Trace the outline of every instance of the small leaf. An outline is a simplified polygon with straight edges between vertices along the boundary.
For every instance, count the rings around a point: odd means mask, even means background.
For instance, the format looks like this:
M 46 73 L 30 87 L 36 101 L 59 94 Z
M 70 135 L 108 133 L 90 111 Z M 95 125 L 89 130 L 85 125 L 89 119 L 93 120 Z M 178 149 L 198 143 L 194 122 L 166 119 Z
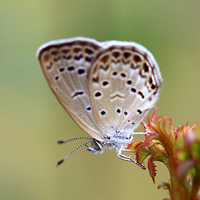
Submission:
M 143 141 L 141 140 L 133 140 L 130 144 L 125 147 L 125 149 L 133 150 L 137 150 L 143 143 Z
M 144 161 L 146 157 L 148 157 L 151 153 L 145 149 L 144 149 L 143 145 L 141 146 L 140 147 L 136 152 L 136 158 L 137 162 L 142 163 L 144 162 L 142 161 Z
M 162 189 L 161 188 L 165 189 L 170 190 L 170 184 L 166 182 L 162 182 L 158 185 L 158 189 Z
M 152 154 L 149 159 L 148 161 L 148 165 L 149 173 L 154 183 L 155 183 L 156 169 L 156 167 L 154 163 L 153 162 L 153 154 Z

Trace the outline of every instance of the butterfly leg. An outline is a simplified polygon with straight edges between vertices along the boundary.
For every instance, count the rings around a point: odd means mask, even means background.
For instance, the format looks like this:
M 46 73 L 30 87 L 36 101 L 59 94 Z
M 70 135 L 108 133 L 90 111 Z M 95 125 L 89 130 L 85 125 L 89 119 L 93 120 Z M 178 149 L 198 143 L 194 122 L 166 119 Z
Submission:
M 130 157 L 125 155 L 121 154 L 123 149 L 119 148 L 121 149 L 117 149 L 117 154 L 119 158 L 125 161 L 133 162 L 138 166 L 142 168 L 143 168 L 142 165 L 137 162 Z
M 122 150 L 128 152 L 133 152 L 134 154 L 135 150 L 125 149 L 124 149 Z

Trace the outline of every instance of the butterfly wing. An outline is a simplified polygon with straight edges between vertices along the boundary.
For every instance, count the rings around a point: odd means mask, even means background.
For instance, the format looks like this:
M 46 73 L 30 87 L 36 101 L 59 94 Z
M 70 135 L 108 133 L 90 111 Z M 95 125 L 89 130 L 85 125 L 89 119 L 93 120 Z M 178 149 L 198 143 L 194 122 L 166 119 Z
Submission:
M 101 48 L 101 43 L 91 39 L 83 38 L 71 38 L 73 39 L 53 41 L 43 45 L 39 48 L 37 53 L 40 64 L 44 75 L 46 79 L 48 84 L 56 97 L 63 107 L 78 125 L 86 132 L 96 139 L 102 141 L 101 135 L 97 125 L 95 119 L 92 107 L 89 96 L 88 85 L 88 72 L 91 66 L 91 62 L 96 54 Z
M 127 133 L 135 129 L 153 106 L 155 103 L 161 90 L 162 78 L 157 64 L 152 54 L 141 45 L 135 43 L 119 42 L 116 41 L 112 42 L 108 42 L 103 45 L 108 46 L 100 50 L 93 61 L 91 70 L 89 76 L 89 86 L 92 106 L 95 108 L 94 112 L 96 120 L 102 132 L 108 135 L 113 135 L 118 132 Z

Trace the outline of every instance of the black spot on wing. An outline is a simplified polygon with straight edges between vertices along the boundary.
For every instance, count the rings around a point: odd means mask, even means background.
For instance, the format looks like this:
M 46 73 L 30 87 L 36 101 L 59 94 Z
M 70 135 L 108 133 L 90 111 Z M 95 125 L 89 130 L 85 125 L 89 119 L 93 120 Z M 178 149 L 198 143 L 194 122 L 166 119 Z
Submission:
M 84 95 L 84 91 L 77 91 L 72 94 L 72 98 L 76 98 L 75 97 Z

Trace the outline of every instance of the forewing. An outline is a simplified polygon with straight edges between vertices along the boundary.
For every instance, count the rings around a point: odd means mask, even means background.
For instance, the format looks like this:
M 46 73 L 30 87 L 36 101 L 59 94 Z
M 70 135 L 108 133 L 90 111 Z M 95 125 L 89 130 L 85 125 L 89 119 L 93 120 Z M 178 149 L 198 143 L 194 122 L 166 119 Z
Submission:
M 67 40 L 63 40 L 53 41 L 43 45 L 39 48 L 38 53 L 38 58 L 44 75 L 46 79 L 48 84 L 56 97 L 63 107 L 74 120 L 82 129 L 93 137 L 101 141 L 102 140 L 100 132 L 96 123 L 92 107 L 90 100 L 88 88 L 88 72 L 91 66 L 91 62 L 96 54 L 101 48 L 101 44 L 95 40 L 83 38 L 74 38 Z
M 129 132 L 134 130 L 142 120 L 155 103 L 161 90 L 162 78 L 157 64 L 152 54 L 142 46 L 135 43 L 114 42 L 118 44 L 107 44 L 107 48 L 100 50 L 92 64 L 92 67 L 89 76 L 89 86 L 92 105 L 95 109 L 94 110 L 96 120 L 102 132 L 108 135 L 112 135 L 118 133 L 118 132 L 123 133 Z

